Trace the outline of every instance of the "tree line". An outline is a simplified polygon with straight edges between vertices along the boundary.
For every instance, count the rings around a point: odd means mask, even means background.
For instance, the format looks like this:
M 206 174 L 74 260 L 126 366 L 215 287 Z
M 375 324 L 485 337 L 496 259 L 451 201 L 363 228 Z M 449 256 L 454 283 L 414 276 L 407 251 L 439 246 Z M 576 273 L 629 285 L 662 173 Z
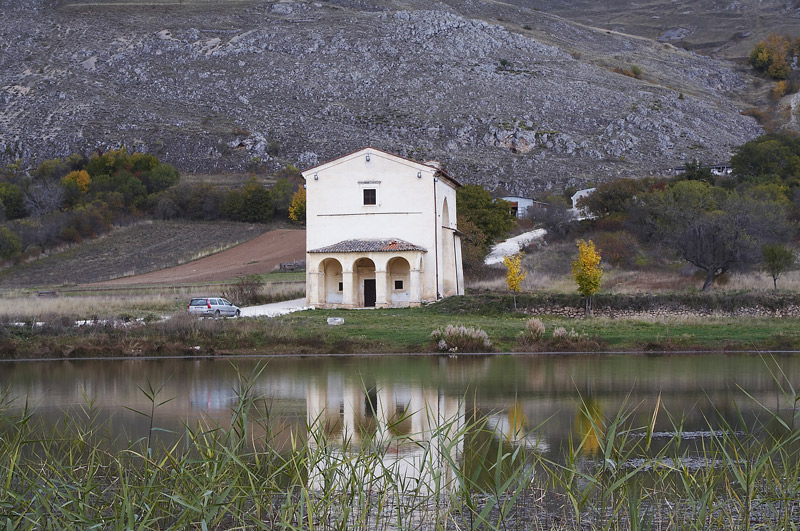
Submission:
M 5 167 L 0 174 L 0 259 L 13 259 L 36 256 L 46 249 L 67 243 L 77 243 L 108 231 L 114 225 L 145 217 L 157 219 L 224 220 L 265 223 L 278 216 L 303 224 L 305 216 L 301 174 L 297 168 L 289 166 L 278 173 L 271 188 L 261 185 L 253 175 L 243 186 L 225 190 L 208 183 L 181 183 L 179 171 L 150 154 L 130 152 L 123 148 L 86 157 L 81 155 L 44 161 L 32 172 L 25 172 L 19 163 Z
M 730 271 L 741 271 L 761 267 L 772 276 L 776 287 L 778 276 L 795 265 L 790 245 L 798 236 L 798 221 L 800 217 L 800 138 L 787 134 L 767 134 L 742 145 L 731 160 L 732 175 L 718 176 L 698 161 L 692 161 L 681 175 L 673 178 L 620 179 L 598 185 L 593 193 L 580 201 L 578 206 L 587 210 L 591 219 L 577 225 L 571 222 L 564 201 L 556 196 L 546 199 L 553 206 L 533 212 L 533 217 L 557 236 L 574 237 L 576 232 L 594 232 L 594 240 L 604 258 L 613 265 L 634 266 L 647 263 L 645 248 L 655 252 L 664 251 L 689 263 L 703 273 L 703 290 L 709 290 L 715 281 Z

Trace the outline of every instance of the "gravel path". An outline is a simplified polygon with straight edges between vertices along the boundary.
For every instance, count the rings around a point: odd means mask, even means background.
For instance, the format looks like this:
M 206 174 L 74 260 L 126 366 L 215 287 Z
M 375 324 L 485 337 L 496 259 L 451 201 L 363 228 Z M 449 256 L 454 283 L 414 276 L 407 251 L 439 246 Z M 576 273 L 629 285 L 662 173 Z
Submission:
M 514 255 L 524 247 L 530 243 L 543 237 L 546 233 L 546 229 L 537 229 L 508 239 L 495 245 L 485 259 L 485 264 L 488 265 L 502 263 L 504 256 Z

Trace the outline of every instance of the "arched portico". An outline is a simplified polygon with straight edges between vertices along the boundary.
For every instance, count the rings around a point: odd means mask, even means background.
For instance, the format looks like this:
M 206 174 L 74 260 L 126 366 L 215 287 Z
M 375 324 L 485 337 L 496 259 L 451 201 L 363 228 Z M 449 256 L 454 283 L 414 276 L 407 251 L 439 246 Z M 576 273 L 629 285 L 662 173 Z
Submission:
M 355 261 L 353 269 L 354 281 L 354 286 L 353 301 L 357 307 L 376 307 L 377 301 L 377 292 L 376 267 L 374 262 L 369 258 L 360 258 Z
M 402 257 L 394 257 L 389 260 L 387 264 L 388 286 L 388 292 L 390 295 L 389 306 L 394 306 L 407 305 L 410 301 L 410 292 L 411 280 L 410 276 L 411 268 L 409 261 Z
M 422 301 L 423 288 L 421 271 L 425 250 L 402 241 L 390 240 L 388 244 L 382 241 L 358 241 L 358 246 L 345 242 L 326 248 L 308 251 L 306 261 L 309 281 L 307 302 L 311 305 L 323 308 L 399 307 L 419 305 Z
M 326 258 L 320 265 L 320 270 L 322 274 L 322 282 L 320 282 L 321 291 L 319 299 L 327 304 L 335 305 L 343 303 L 343 268 L 341 263 L 334 258 Z

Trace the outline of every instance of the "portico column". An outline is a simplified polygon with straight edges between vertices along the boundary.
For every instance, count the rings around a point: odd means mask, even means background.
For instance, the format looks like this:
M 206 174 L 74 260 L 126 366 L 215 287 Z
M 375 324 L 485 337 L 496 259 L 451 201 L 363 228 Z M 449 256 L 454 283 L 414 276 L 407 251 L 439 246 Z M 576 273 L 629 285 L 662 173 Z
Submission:
M 422 277 L 420 269 L 410 269 L 409 306 L 419 306 L 421 301 L 422 287 Z
M 360 441 L 360 434 L 358 428 L 358 422 L 361 417 L 361 408 L 364 402 L 364 396 L 361 389 L 351 384 L 346 384 L 343 393 L 343 416 L 342 441 L 346 443 L 351 442 L 355 443 Z
M 306 278 L 306 305 L 314 305 L 318 303 L 315 299 L 315 295 L 318 293 L 317 286 L 317 278 L 320 272 L 312 270 L 309 262 L 307 258 L 308 268 Z
M 384 308 L 388 307 L 391 300 L 389 289 L 389 284 L 388 271 L 376 269 L 375 273 L 376 283 L 376 308 Z
M 392 418 L 394 416 L 395 406 L 392 388 L 388 384 L 378 388 L 376 393 L 377 397 L 376 423 L 376 438 L 379 443 L 383 443 L 389 440 L 389 429 Z
M 328 414 L 327 393 L 327 387 L 326 383 L 321 383 L 316 378 L 311 380 L 310 384 L 307 390 L 307 423 L 313 430 L 320 430 L 320 433 L 326 429 L 326 418 Z M 314 440 L 313 436 L 310 440 Z
M 351 308 L 355 307 L 354 296 L 355 291 L 354 286 L 355 274 L 353 270 L 353 264 L 351 263 L 346 264 L 346 270 L 343 266 L 343 298 L 342 305 L 346 308 Z

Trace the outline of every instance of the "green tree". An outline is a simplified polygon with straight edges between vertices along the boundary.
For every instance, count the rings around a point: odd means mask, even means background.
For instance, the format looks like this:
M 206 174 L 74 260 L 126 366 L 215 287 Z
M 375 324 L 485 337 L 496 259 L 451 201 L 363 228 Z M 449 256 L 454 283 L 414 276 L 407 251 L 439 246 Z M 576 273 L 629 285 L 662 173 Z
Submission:
M 783 274 L 796 268 L 796 263 L 795 257 L 792 250 L 780 244 L 767 244 L 761 247 L 763 262 L 763 270 L 771 276 L 773 280 L 773 290 L 777 292 L 777 279 Z
M 765 244 L 786 241 L 793 231 L 793 225 L 788 221 L 786 202 L 778 202 L 761 199 L 736 192 L 727 192 L 698 181 L 680 181 L 666 190 L 653 194 L 648 204 L 654 225 L 654 236 L 663 244 L 672 249 L 683 259 L 705 272 L 704 291 L 710 290 L 715 279 L 733 268 L 746 268 L 760 262 L 760 247 Z
M 715 180 L 710 168 L 705 166 L 700 161 L 694 159 L 686 163 L 684 171 L 679 178 L 687 180 L 691 180 L 700 181 L 712 184 Z
M 120 170 L 111 175 L 105 174 L 93 176 L 89 188 L 89 192 L 92 198 L 104 198 L 108 193 L 115 192 L 121 194 L 126 208 L 133 209 L 137 209 L 144 205 L 147 194 L 147 189 L 142 181 L 126 170 Z
M 787 184 L 796 185 L 800 179 L 800 138 L 787 134 L 774 133 L 761 136 L 740 146 L 735 154 L 731 159 L 733 173 L 739 183 L 760 184 L 781 181 Z
M 222 207 L 222 211 L 224 216 L 235 221 L 266 223 L 272 219 L 274 212 L 274 208 L 270 191 L 259 184 L 255 177 L 251 177 L 241 190 L 232 190 L 227 193 Z
M 5 259 L 10 259 L 19 256 L 22 250 L 22 246 L 20 238 L 14 233 L 6 227 L 0 227 L 0 258 Z
M 59 180 L 70 171 L 70 166 L 60 159 L 44 160 L 34 171 L 33 174 L 34 180 L 38 181 L 47 180 L 45 181 Z
M 593 296 L 599 291 L 601 284 L 601 280 L 603 273 L 603 269 L 601 265 L 601 257 L 592 240 L 587 241 L 581 240 L 577 243 L 578 249 L 578 256 L 572 263 L 571 269 L 580 294 L 584 296 L 585 300 L 585 313 L 587 317 L 592 315 Z
M 490 193 L 482 187 L 477 185 L 465 185 L 457 190 L 457 206 L 459 217 L 472 223 L 482 232 L 482 250 L 485 254 L 488 250 L 490 245 L 497 239 L 505 236 L 514 227 L 515 217 L 511 214 L 510 203 L 501 199 L 493 199 Z M 462 222 L 459 218 L 459 228 Z
M 174 167 L 168 164 L 161 163 L 157 163 L 154 167 L 142 173 L 140 178 L 147 188 L 148 193 L 158 193 L 176 185 L 180 179 L 180 174 Z
M 271 190 L 275 211 L 280 215 L 288 217 L 289 210 L 293 197 L 293 186 L 289 179 L 284 177 L 277 180 Z
M 521 286 L 526 274 L 522 266 L 522 254 L 521 252 L 514 255 L 503 257 L 503 263 L 507 270 L 505 278 L 508 288 L 512 292 L 515 311 L 517 308 L 517 303 L 516 296 L 521 290 Z
M 6 182 L 0 182 L 0 202 L 2 202 L 5 208 L 6 218 L 10 220 L 22 218 L 26 216 L 27 212 L 25 208 L 24 194 L 21 188 L 14 184 Z
M 645 181 L 628 178 L 621 178 L 605 183 L 599 184 L 591 194 L 579 200 L 577 206 L 581 208 L 586 208 L 588 212 L 597 217 L 601 217 L 626 212 L 633 198 L 645 192 L 647 184 Z

